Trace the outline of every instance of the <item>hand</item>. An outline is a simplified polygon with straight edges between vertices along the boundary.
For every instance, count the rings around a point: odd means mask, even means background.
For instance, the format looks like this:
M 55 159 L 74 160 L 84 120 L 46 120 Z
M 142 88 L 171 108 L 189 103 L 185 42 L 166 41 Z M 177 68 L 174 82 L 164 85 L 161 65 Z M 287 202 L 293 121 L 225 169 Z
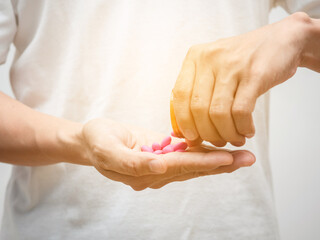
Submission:
M 293 76 L 301 62 L 301 53 L 305 45 L 306 33 L 305 26 L 310 19 L 303 13 L 296 13 L 277 23 L 269 25 L 248 33 L 230 38 L 222 39 L 212 43 L 198 45 L 191 47 L 184 61 L 173 91 L 173 103 L 176 119 L 181 132 L 188 141 L 201 143 L 203 139 L 210 142 L 216 146 L 224 146 L 228 141 L 235 146 L 241 146 L 245 143 L 245 139 L 254 136 L 255 130 L 252 115 L 257 98 L 274 86 L 283 82 Z
M 243 151 L 229 152 L 221 150 L 217 151 L 212 148 L 196 147 L 190 149 L 190 152 L 177 152 L 160 155 L 140 151 L 141 145 L 150 145 L 154 142 L 159 142 L 165 135 L 130 126 L 126 126 L 107 119 L 96 119 L 88 122 L 83 128 L 83 136 L 86 147 L 89 154 L 89 159 L 93 166 L 103 175 L 110 179 L 121 182 L 130 186 L 135 190 L 142 190 L 148 187 L 153 188 L 159 188 L 173 181 L 181 181 L 205 175 L 209 175 L 232 172 L 241 167 L 250 166 L 255 162 L 255 158 L 253 154 L 247 151 Z M 177 142 L 180 139 L 173 139 Z

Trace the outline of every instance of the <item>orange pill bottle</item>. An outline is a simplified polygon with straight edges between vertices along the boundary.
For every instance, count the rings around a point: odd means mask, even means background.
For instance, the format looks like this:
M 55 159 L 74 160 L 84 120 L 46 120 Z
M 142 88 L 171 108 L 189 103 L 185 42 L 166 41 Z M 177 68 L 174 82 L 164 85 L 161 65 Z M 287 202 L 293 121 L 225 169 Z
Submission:
M 173 93 L 171 93 L 170 102 L 170 113 L 171 123 L 174 135 L 177 137 L 181 138 L 185 138 L 184 137 L 181 131 L 180 130 L 178 125 L 176 119 L 174 111 L 173 100 Z

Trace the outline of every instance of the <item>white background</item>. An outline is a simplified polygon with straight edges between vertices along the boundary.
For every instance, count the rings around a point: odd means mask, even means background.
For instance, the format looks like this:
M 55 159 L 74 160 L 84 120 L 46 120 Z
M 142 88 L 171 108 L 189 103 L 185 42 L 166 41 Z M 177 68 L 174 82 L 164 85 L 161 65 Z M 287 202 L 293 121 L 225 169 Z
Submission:
M 283 240 L 320 239 L 320 143 L 319 139 L 320 131 L 320 74 L 304 69 L 299 69 L 295 76 L 290 80 L 280 86 L 275 87 L 271 92 L 270 133 L 270 145 L 271 165 L 273 173 L 273 181 L 276 205 L 279 222 L 281 238 Z M 0 163 L 0 219 L 3 211 L 3 200 L 6 186 L 11 170 L 9 165 Z M 0 66 L 0 90 L 12 96 L 8 75 L 9 66 L 12 58 L 11 53 L 6 65 Z M 271 12 L 270 21 L 273 22 L 284 18 L 287 14 L 281 9 L 277 8 Z

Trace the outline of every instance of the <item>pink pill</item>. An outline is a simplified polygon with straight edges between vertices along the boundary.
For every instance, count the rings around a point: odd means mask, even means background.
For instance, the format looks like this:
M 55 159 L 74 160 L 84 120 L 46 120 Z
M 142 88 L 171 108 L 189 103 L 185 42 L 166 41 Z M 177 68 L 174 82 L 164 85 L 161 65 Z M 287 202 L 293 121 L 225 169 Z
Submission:
M 164 149 L 164 147 L 168 146 L 171 142 L 171 138 L 172 137 L 168 136 L 164 138 L 161 143 L 161 148 Z
M 177 143 L 173 145 L 174 151 L 176 151 L 180 149 L 183 150 L 185 150 L 188 146 L 186 142 L 181 142 Z
M 160 155 L 158 154 L 163 154 L 163 151 L 161 150 L 157 150 L 153 152 L 155 154 Z
M 171 136 L 173 137 L 177 137 L 174 132 L 171 132 Z
M 157 150 L 161 150 L 161 147 L 159 143 L 154 143 L 152 144 L 152 148 L 155 152 Z
M 182 149 L 178 149 L 174 152 L 185 152 L 187 151 Z
M 152 154 L 153 150 L 151 147 L 144 145 L 141 147 L 141 151 L 146 152 L 151 152 Z
M 168 145 L 163 148 L 163 152 L 164 154 L 172 152 L 174 152 L 174 150 L 173 145 Z

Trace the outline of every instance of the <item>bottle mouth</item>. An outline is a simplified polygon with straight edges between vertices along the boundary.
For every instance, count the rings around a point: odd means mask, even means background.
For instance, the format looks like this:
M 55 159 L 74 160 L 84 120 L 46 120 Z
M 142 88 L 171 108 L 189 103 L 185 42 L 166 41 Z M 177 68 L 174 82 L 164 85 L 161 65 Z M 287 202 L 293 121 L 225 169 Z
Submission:
M 184 138 L 184 137 L 181 131 L 180 130 L 178 125 L 176 119 L 174 111 L 173 100 L 173 92 L 171 93 L 170 102 L 170 112 L 171 124 L 173 131 L 174 135 L 179 138 Z

